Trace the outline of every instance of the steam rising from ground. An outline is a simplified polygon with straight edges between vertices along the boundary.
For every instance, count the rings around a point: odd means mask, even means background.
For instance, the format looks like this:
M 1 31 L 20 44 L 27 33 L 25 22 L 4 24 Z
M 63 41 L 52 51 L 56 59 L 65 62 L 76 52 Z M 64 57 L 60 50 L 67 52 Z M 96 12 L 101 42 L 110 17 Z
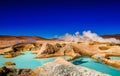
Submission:
M 73 42 L 90 42 L 94 41 L 99 42 L 110 42 L 120 44 L 120 40 L 118 40 L 114 38 L 109 38 L 105 39 L 99 36 L 95 33 L 93 33 L 90 31 L 84 31 L 81 36 L 79 32 L 77 32 L 73 35 L 66 33 L 68 34 L 64 34 L 66 35 L 59 38 L 62 40 Z

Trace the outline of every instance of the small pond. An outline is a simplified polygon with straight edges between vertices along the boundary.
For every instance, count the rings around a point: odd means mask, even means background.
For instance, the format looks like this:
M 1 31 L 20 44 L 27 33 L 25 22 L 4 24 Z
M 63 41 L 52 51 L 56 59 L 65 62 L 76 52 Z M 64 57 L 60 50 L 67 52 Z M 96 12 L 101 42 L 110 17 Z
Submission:
M 31 69 L 36 67 L 41 66 L 45 63 L 53 61 L 57 58 L 55 57 L 49 58 L 45 58 L 37 59 L 35 58 L 35 54 L 33 54 L 29 51 L 25 52 L 24 51 L 24 55 L 22 55 L 12 58 L 5 58 L 2 56 L 0 56 L 0 66 L 3 66 L 5 62 L 10 62 L 8 61 L 13 62 L 17 65 L 14 66 L 17 68 L 31 68 Z M 65 58 L 66 58 L 66 57 L 65 56 Z
M 110 59 L 113 60 L 120 60 L 120 57 L 118 56 L 110 56 Z
M 120 70 L 113 68 L 107 65 L 100 62 L 98 62 L 90 58 L 81 58 L 77 59 L 71 62 L 74 63 L 72 64 L 84 66 L 98 71 L 109 74 L 113 76 L 120 76 Z

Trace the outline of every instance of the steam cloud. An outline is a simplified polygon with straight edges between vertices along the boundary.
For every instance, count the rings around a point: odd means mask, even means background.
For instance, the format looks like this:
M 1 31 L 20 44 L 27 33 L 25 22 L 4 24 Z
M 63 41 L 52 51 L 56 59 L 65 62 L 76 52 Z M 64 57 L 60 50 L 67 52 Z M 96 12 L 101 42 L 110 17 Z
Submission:
M 120 40 L 118 40 L 114 38 L 109 38 L 105 39 L 99 36 L 95 33 L 93 33 L 90 31 L 84 31 L 82 35 L 81 36 L 79 32 L 77 32 L 73 35 L 66 33 L 68 34 L 64 34 L 66 35 L 58 38 L 65 41 L 74 42 L 90 42 L 94 41 L 99 42 L 107 42 L 120 44 Z

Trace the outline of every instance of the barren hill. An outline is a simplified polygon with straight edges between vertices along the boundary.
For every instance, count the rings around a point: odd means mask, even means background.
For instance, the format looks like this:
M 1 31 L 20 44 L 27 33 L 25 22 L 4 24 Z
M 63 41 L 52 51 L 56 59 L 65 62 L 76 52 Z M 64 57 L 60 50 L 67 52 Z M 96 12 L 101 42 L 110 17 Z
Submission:
M 42 40 L 50 40 L 48 39 L 36 36 L 10 36 L 4 35 L 0 35 L 0 49 L 2 47 L 6 47 L 14 45 L 20 43 L 31 43 Z
M 112 34 L 110 35 L 104 35 L 101 37 L 106 38 L 115 38 L 120 40 L 120 34 Z
M 10 36 L 4 35 L 0 35 L 0 40 L 25 40 L 29 39 L 42 40 L 47 40 L 45 38 L 36 36 Z

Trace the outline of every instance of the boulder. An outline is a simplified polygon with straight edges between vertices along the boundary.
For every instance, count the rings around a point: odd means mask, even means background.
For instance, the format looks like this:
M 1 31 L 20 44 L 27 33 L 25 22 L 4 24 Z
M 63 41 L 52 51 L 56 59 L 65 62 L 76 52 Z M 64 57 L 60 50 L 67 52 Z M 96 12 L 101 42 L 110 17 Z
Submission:
M 5 62 L 4 65 L 9 65 L 7 66 L 13 65 L 17 65 L 13 62 Z

